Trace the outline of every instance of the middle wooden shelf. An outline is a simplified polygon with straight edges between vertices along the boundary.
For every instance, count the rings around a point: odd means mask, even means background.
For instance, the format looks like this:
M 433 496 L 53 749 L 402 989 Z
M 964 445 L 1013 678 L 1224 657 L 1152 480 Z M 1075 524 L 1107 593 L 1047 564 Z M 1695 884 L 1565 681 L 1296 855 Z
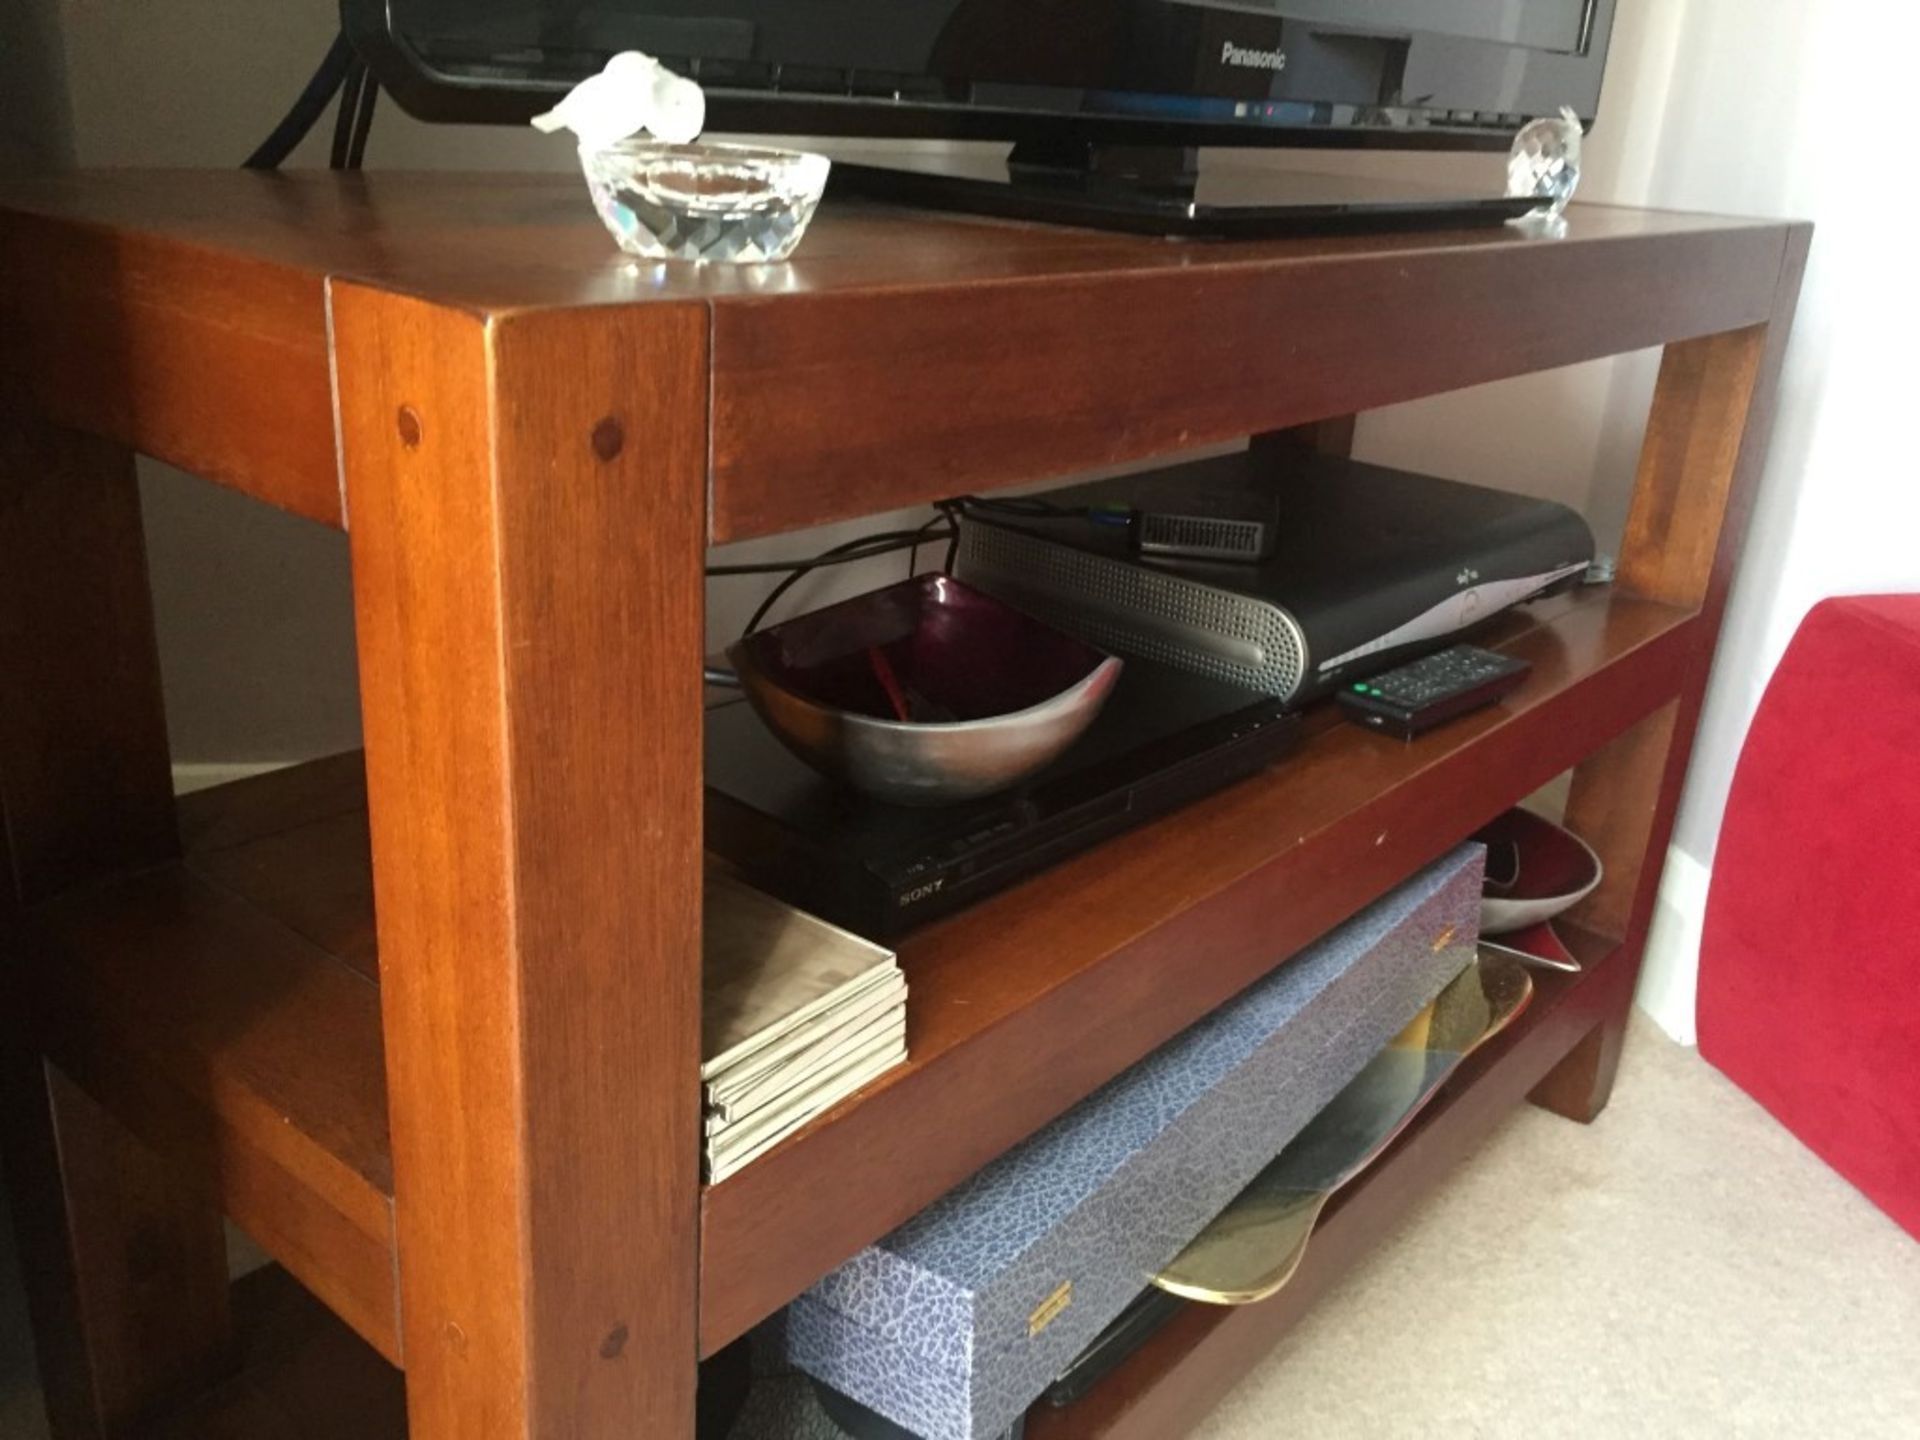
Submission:
M 908 938 L 899 948 L 911 988 L 908 1061 L 703 1197 L 701 1353 L 716 1351 L 831 1269 L 1506 808 L 1677 696 L 1699 637 L 1694 612 L 1589 588 L 1503 618 L 1483 641 L 1533 661 L 1532 677 L 1504 703 L 1406 745 L 1312 714 L 1300 749 L 1265 773 L 1119 838 Z M 390 1160 L 363 773 L 352 755 L 248 780 L 182 801 L 182 862 L 61 898 L 31 915 L 33 976 L 49 1055 L 208 1183 L 230 1215 L 392 1362 L 402 1363 Z

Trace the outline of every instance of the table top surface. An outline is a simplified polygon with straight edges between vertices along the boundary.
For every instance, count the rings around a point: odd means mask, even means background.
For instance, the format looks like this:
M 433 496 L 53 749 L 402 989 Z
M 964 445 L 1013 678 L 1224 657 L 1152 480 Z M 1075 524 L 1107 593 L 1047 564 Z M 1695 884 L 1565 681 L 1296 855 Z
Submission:
M 0 209 L 111 235 L 143 236 L 240 262 L 256 262 L 306 278 L 343 277 L 487 312 L 654 301 L 751 302 L 784 295 L 877 292 L 906 288 L 1234 267 L 1298 267 L 1370 257 L 1559 245 L 1580 248 L 1778 227 L 1781 222 L 1583 205 L 1569 209 L 1564 235 L 1549 239 L 1511 226 L 1253 241 L 1169 240 L 909 210 L 829 197 L 795 259 L 785 264 L 741 266 L 635 262 L 617 250 L 592 211 L 582 181 L 564 174 L 362 172 L 130 171 L 92 172 L 0 184 Z

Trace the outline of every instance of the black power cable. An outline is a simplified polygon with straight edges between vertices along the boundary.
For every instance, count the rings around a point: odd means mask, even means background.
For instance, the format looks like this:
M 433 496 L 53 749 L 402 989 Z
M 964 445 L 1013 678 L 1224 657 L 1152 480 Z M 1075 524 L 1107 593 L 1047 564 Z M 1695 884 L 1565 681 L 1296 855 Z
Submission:
M 786 575 L 796 570 L 856 563 L 910 547 L 909 532 L 883 532 L 863 537 L 847 544 L 864 547 L 871 544 L 871 549 L 861 548 L 852 553 L 827 552 L 805 560 L 787 560 L 763 562 L 718 564 L 706 568 L 708 577 L 727 577 L 761 575 Z
M 354 125 L 349 143 L 345 168 L 356 171 L 361 169 L 372 125 L 380 89 L 378 81 L 369 74 L 364 77 L 355 111 Z
M 743 628 L 743 635 L 753 633 L 781 598 L 796 584 L 824 564 L 843 563 L 851 559 L 865 559 L 908 548 L 923 539 L 923 530 L 914 531 L 886 532 L 880 535 L 864 537 L 833 547 L 814 560 L 795 567 L 767 594 Z
M 719 564 L 705 567 L 708 578 L 781 574 L 782 580 L 766 595 L 744 627 L 743 634 L 753 634 L 780 599 L 796 584 L 817 569 L 855 563 L 902 551 L 909 552 L 908 576 L 916 571 L 919 549 L 943 532 L 947 545 L 943 568 L 951 575 L 957 555 L 961 517 L 969 511 L 986 511 L 1026 517 L 1059 518 L 1086 517 L 1092 513 L 1088 507 L 1061 507 L 1041 497 L 986 499 L 974 496 L 961 496 L 933 502 L 935 514 L 917 528 L 870 533 L 838 544 L 809 559 Z
M 245 168 L 268 170 L 277 169 L 313 128 L 341 88 L 351 66 L 356 63 L 351 45 L 343 31 L 337 36 L 308 83 L 285 116 L 263 142 L 242 162 Z
M 344 171 L 347 167 L 364 88 L 368 79 L 365 64 L 356 56 L 351 61 L 340 91 L 330 152 L 329 165 L 331 169 Z
M 785 572 L 785 578 L 768 593 L 744 627 L 742 635 L 754 632 L 777 602 L 797 583 L 815 570 L 825 566 L 850 563 L 914 548 L 926 541 L 929 530 L 948 521 L 948 517 L 940 514 L 916 529 L 881 532 L 855 538 L 830 548 L 808 561 L 776 565 L 712 567 L 708 573 L 714 575 Z
M 845 541 L 805 560 L 730 563 L 706 566 L 708 578 L 780 574 L 782 578 L 761 601 L 743 629 L 743 636 L 755 632 L 777 604 L 797 583 L 818 569 L 864 561 L 903 551 L 908 552 L 908 576 L 916 572 L 920 548 L 942 535 L 947 543 L 942 569 L 949 575 L 954 571 L 960 541 L 961 519 L 970 512 L 985 512 L 1032 519 L 1095 519 L 1102 513 L 1089 506 L 1061 506 L 1041 496 L 994 498 L 963 495 L 932 502 L 935 514 L 916 528 L 870 533 Z

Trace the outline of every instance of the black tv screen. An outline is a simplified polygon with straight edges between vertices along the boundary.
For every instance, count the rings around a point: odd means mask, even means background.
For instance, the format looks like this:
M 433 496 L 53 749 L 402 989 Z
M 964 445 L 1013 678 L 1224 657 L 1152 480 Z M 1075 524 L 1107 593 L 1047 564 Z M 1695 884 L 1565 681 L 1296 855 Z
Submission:
M 522 121 L 619 50 L 642 49 L 701 81 L 709 96 L 709 126 L 718 130 L 1029 139 L 1049 133 L 1087 139 L 1223 144 L 1503 145 L 1522 119 L 1571 106 L 1589 122 L 1595 113 L 1615 0 L 713 0 L 342 0 L 349 32 L 381 81 L 409 110 L 429 120 Z

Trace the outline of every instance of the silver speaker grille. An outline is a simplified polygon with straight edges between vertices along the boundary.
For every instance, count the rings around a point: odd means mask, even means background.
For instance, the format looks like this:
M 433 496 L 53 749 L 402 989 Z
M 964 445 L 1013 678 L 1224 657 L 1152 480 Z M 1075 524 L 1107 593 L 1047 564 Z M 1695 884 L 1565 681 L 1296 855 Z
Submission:
M 1306 669 L 1306 647 L 1298 625 L 1285 611 L 1269 603 L 1145 567 L 1095 555 L 993 525 L 964 520 L 957 566 L 961 579 L 1095 644 L 1143 657 L 1286 699 L 1299 688 Z

